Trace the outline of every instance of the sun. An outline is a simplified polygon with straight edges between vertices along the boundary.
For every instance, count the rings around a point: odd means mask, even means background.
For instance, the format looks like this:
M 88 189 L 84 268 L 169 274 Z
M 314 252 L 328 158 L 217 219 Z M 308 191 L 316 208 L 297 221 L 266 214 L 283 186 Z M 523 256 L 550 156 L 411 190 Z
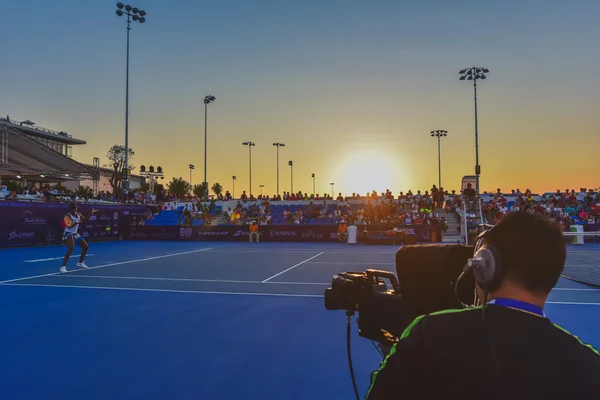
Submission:
M 404 179 L 401 172 L 403 169 L 400 161 L 391 156 L 386 150 L 381 150 L 371 149 L 369 150 L 359 150 L 343 157 L 335 169 L 333 174 L 335 195 L 341 192 L 346 196 L 352 193 L 357 193 L 363 196 L 375 190 L 379 193 L 384 192 L 387 188 L 394 192 L 394 188 L 402 187 Z

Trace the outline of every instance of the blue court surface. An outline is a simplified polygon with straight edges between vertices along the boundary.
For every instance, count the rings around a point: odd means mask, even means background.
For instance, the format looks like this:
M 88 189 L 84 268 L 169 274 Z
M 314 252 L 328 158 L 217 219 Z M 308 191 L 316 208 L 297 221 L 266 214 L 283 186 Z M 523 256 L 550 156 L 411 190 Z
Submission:
M 62 246 L 0 250 L 0 386 L 3 399 L 288 399 L 341 399 L 354 397 L 347 363 L 344 312 L 324 310 L 323 294 L 335 272 L 373 268 L 394 270 L 396 247 L 331 244 L 269 243 L 110 242 L 91 244 L 87 261 L 90 269 L 57 274 L 66 248 Z M 600 290 L 562 279 L 551 296 L 546 310 L 549 317 L 588 343 L 600 348 Z M 381 359 L 369 341 L 358 337 L 353 321 L 353 358 L 360 394 L 366 394 L 371 371 L 379 366 Z M 600 245 L 583 246 L 600 255 Z M 77 257 L 73 255 L 68 268 L 74 269 Z

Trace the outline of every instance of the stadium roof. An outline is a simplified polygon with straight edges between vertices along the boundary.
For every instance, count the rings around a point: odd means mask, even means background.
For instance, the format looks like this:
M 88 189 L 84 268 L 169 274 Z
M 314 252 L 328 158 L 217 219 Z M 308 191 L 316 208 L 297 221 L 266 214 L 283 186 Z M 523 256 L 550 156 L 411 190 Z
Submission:
M 32 138 L 11 124 L 0 120 L 0 177 L 13 179 L 18 176 L 25 179 L 41 181 L 56 180 L 64 180 L 91 177 L 93 170 L 87 166 L 72 159 L 54 150 Z
M 4 118 L 0 118 L 0 125 L 5 125 L 28 135 L 54 140 L 65 144 L 74 145 L 82 145 L 87 143 L 83 140 L 75 139 L 65 132 L 53 130 L 36 126 L 35 123 L 29 120 L 23 121 L 18 121 L 12 120 L 8 117 Z

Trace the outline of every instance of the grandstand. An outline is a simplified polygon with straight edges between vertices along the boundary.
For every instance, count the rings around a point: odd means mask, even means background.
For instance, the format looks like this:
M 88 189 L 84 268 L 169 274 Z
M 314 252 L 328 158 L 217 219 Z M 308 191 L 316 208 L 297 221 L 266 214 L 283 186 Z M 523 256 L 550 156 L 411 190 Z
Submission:
M 30 120 L 22 121 L 15 121 L 8 117 L 0 119 L 0 180 L 12 180 L 24 182 L 24 186 L 47 183 L 61 183 L 70 190 L 75 190 L 80 186 L 94 187 L 94 176 L 97 171 L 99 191 L 107 191 L 111 190 L 108 180 L 112 174 L 112 169 L 104 167 L 98 167 L 73 160 L 72 146 L 87 144 L 82 140 L 74 138 L 66 132 L 40 127 Z M 130 175 L 131 189 L 140 189 L 146 178 L 137 175 Z
M 92 168 L 76 161 L 72 157 L 72 146 L 85 144 L 85 141 L 72 138 L 69 134 L 39 127 L 29 120 L 20 122 L 12 120 L 8 117 L 0 119 L 0 179 L 8 179 L 25 180 L 32 183 L 65 181 L 87 177 L 92 177 Z

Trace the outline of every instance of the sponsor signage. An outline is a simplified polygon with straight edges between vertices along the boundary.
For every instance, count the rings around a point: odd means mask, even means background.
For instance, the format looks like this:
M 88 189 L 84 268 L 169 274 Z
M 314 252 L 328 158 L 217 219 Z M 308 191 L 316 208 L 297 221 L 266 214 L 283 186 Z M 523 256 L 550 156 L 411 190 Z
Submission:
M 34 232 L 23 232 L 13 231 L 8 234 L 8 240 L 11 241 L 15 241 L 30 240 L 34 238 L 35 234 Z
M 59 243 L 62 239 L 62 230 L 61 223 L 65 214 L 69 213 L 69 203 L 30 203 L 15 201 L 1 201 L 0 207 L 0 247 L 15 246 L 22 246 Z M 133 215 L 147 215 L 152 206 L 120 205 L 93 205 L 93 208 L 98 211 L 85 223 L 80 225 L 78 233 L 88 241 L 99 240 L 111 240 L 118 239 L 121 235 L 125 237 L 129 236 L 131 220 Z M 92 204 L 78 203 L 78 211 L 85 216 L 89 215 L 92 210 Z M 163 239 L 172 239 L 177 237 L 170 231 Z M 143 232 L 144 238 L 149 239 L 146 232 Z M 118 222 L 122 225 L 117 231 Z
M 210 241 L 248 241 L 248 226 L 200 226 L 186 227 L 174 226 L 168 227 L 146 226 L 140 226 L 131 231 L 129 238 L 139 240 L 149 240 L 160 239 L 162 235 L 169 235 L 164 231 L 173 229 L 176 233 L 168 238 L 177 238 L 181 240 Z M 285 241 L 292 242 L 337 242 L 337 226 L 333 225 L 321 226 L 302 225 L 286 226 L 277 225 L 273 226 L 260 225 L 258 230 L 261 235 L 261 242 L 266 241 L 281 242 Z M 422 225 L 424 226 L 411 226 L 410 233 L 418 236 L 418 240 L 422 242 L 431 241 L 431 231 L 440 228 Z M 369 231 L 387 230 L 383 227 L 369 226 Z M 437 238 L 442 238 L 438 231 Z
M 179 237 L 182 238 L 188 238 L 188 239 L 192 237 L 192 234 L 193 232 L 191 227 L 183 227 L 179 229 Z

